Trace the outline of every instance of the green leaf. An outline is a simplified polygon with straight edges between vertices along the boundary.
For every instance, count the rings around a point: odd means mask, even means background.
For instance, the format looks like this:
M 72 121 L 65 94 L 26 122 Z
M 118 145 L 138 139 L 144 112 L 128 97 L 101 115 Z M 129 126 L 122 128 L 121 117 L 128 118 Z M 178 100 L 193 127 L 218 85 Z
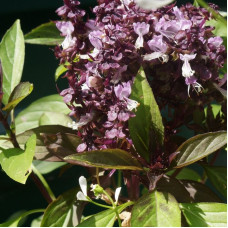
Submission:
M 53 112 L 67 114 L 71 111 L 70 110 L 63 101 L 63 99 L 60 95 L 57 94 L 44 97 L 35 101 L 17 115 L 16 120 L 15 118 L 16 132 L 18 134 L 24 132 L 30 129 L 38 127 L 41 116 L 46 112 Z M 57 124 L 61 125 L 61 121 Z
M 176 177 L 177 179 L 181 180 L 185 179 L 188 180 L 199 181 L 201 180 L 201 176 L 195 171 L 189 168 L 183 168 L 178 174 Z M 172 170 L 168 172 L 165 174 L 171 176 L 175 171 L 176 170 Z
M 214 35 L 222 37 L 227 37 L 227 25 L 218 20 L 213 19 L 211 20 L 206 22 L 205 25 L 208 26 L 212 26 L 216 28 L 212 31 L 214 34 Z
M 33 164 L 36 168 L 41 174 L 47 174 L 67 164 L 66 162 L 53 162 L 43 161 L 35 160 L 34 159 Z
M 132 211 L 131 222 L 131 226 L 134 227 L 181 227 L 181 212 L 178 204 L 174 197 L 170 194 L 156 191 L 153 191 L 153 192 L 145 195 L 138 200 L 134 205 Z
M 41 224 L 41 227 L 69 227 L 77 226 L 77 225 L 80 221 L 83 209 L 84 209 L 85 203 L 85 202 L 76 200 L 76 193 L 77 193 L 79 189 L 77 187 L 66 192 L 61 195 L 46 208 Z
M 30 227 L 40 227 L 43 216 L 43 213 L 42 215 L 32 220 Z
M 40 127 L 29 130 L 21 134 L 17 135 L 17 140 L 21 147 L 23 147 L 23 146 L 28 139 L 32 134 L 36 134 L 37 138 L 37 144 L 35 152 L 35 159 L 41 160 L 52 161 L 62 161 L 65 156 L 70 155 L 75 153 L 75 147 L 76 149 L 79 144 L 81 144 L 81 140 L 75 133 L 71 128 L 67 128 L 62 126 L 52 125 L 48 125 L 50 126 L 40 126 Z M 2 144 L 4 145 L 2 146 L 11 146 L 10 142 L 6 142 Z
M 32 31 L 25 35 L 25 42 L 30 44 L 49 45 L 57 45 L 61 43 L 62 43 L 64 38 L 60 36 L 60 32 L 57 28 L 54 22 L 50 22 L 43 24 L 33 29 Z
M 180 168 L 191 164 L 205 157 L 226 145 L 227 141 L 227 133 L 224 131 L 220 131 L 216 132 L 211 132 L 203 134 L 198 135 L 191 138 L 184 142 L 177 150 L 179 153 L 175 159 L 172 165 L 176 168 Z
M 9 177 L 16 181 L 20 183 L 25 184 L 26 181 L 28 177 L 31 172 L 31 166 L 35 151 L 36 143 L 36 135 L 32 135 L 28 140 L 26 144 L 25 151 L 19 148 L 6 149 L 2 149 L 2 151 L 0 154 L 0 163 L 3 169 Z
M 24 38 L 20 25 L 20 20 L 16 20 L 12 27 L 6 32 L 1 42 L 0 47 L 0 57 L 2 66 L 3 74 L 3 93 L 4 93 L 2 102 L 6 105 L 8 102 L 9 97 L 14 88 L 15 88 L 20 81 L 21 79 L 24 62 L 25 51 Z
M 141 67 L 134 81 L 132 88 L 132 92 L 130 98 L 140 103 L 139 107 L 137 109 L 136 113 L 136 117 L 130 118 L 129 122 L 129 126 L 130 134 L 137 152 L 141 155 L 146 159 L 149 160 L 151 145 L 153 149 L 158 145 L 163 145 L 164 137 L 164 127 L 162 121 L 162 119 L 159 108 L 154 97 L 152 90 L 147 80 L 145 73 Z M 151 141 L 155 144 L 150 145 Z
M 61 126 L 65 126 L 67 127 L 69 123 L 72 123 L 72 119 L 67 115 L 63 113 L 49 112 L 44 112 L 40 118 L 39 121 L 39 126 L 46 125 L 57 125 L 61 123 Z
M 63 65 L 59 65 L 57 69 L 56 68 L 55 77 L 55 81 L 57 81 L 60 76 L 65 72 L 67 71 L 67 68 Z
M 96 214 L 91 216 L 78 225 L 77 227 L 113 227 L 114 223 L 116 219 L 116 214 L 114 210 L 112 209 L 108 209 Z M 128 202 L 124 204 L 123 204 L 118 207 L 118 213 L 121 213 L 124 209 L 132 204 L 132 202 Z
M 227 206 L 226 204 L 218 203 L 197 203 L 187 204 L 183 203 L 179 205 L 185 217 L 187 222 L 190 226 L 191 227 L 226 227 L 227 225 Z
M 23 82 L 19 84 L 18 84 L 14 89 L 9 98 L 8 103 L 3 109 L 5 111 L 9 112 L 13 109 L 26 97 L 32 92 L 33 88 L 33 84 L 32 84 L 28 82 Z
M 107 169 L 117 169 L 138 170 L 142 170 L 142 168 L 139 162 L 127 152 L 120 149 L 108 149 L 104 150 L 92 151 L 70 155 L 64 158 L 64 160 L 72 164 L 78 164 L 84 166 L 95 167 L 99 167 Z
M 178 180 L 175 178 L 173 178 L 165 175 L 158 181 L 156 189 L 159 191 L 163 192 L 167 192 L 174 196 L 175 198 L 178 202 L 187 203 L 192 201 L 192 200 L 189 193 L 186 189 L 184 185 Z
M 44 212 L 44 209 L 33 209 L 35 210 L 31 210 L 24 213 L 16 218 L 13 219 L 2 224 L 0 224 L 0 227 L 17 227 L 19 222 L 20 222 L 21 219 L 31 214 L 37 213 L 41 213 Z
M 204 168 L 209 179 L 218 191 L 226 198 L 227 198 L 227 168 L 225 167 L 212 166 L 208 166 L 204 165 L 203 168 Z
M 193 202 L 222 202 L 220 198 L 208 187 L 205 185 L 195 181 L 185 180 L 180 180 L 179 182 L 182 184 L 189 193 L 192 200 L 190 201 Z

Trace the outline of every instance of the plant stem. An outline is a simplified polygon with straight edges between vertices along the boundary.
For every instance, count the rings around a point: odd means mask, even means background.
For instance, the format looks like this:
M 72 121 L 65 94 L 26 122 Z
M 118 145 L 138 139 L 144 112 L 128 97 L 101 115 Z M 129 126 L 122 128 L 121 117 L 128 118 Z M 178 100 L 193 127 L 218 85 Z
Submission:
M 171 176 L 173 178 L 174 178 L 181 172 L 183 168 L 178 168 L 178 170 L 177 168 Z
M 110 206 L 105 205 L 95 202 L 91 200 L 89 200 L 89 202 L 94 204 L 95 205 L 99 206 L 100 207 L 109 208 L 107 209 L 112 209 L 112 207 Z
M 112 204 L 114 210 L 116 214 L 119 226 L 120 228 L 121 226 L 121 222 L 118 211 L 117 206 L 117 202 L 115 203 L 110 196 L 104 189 L 103 191 L 104 193 L 108 198 Z
M 121 177 L 122 179 L 122 174 L 120 170 L 118 170 L 118 174 L 117 185 L 119 187 L 121 187 L 121 179 L 122 181 Z
M 32 163 L 32 169 L 34 173 L 39 179 L 42 184 L 42 185 L 45 189 L 51 199 L 51 201 L 57 200 L 56 199 L 56 198 L 54 194 L 49 186 L 47 182 L 43 176 L 36 168 Z
M 7 120 L 4 116 L 1 110 L 0 111 L 0 120 L 2 123 L 5 129 L 7 134 L 10 138 L 10 140 L 15 148 L 20 148 L 19 144 L 18 143 L 15 135 L 13 131 L 11 130 L 10 125 L 9 125 Z
M 43 176 L 39 173 L 38 170 L 34 169 L 36 170 L 33 169 L 33 172 L 31 173 L 31 177 L 48 203 L 52 202 L 55 198 L 56 199 L 50 188 L 47 183 Z M 2 123 L 5 129 L 8 136 L 9 136 L 10 140 L 14 147 L 15 148 L 20 148 L 20 146 L 16 138 L 15 132 L 11 129 L 6 117 L 3 114 L 1 110 L 0 111 L 0 120 Z M 11 119 L 14 120 L 14 117 L 11 116 Z M 35 173 L 36 171 L 38 172 L 37 173 Z M 34 165 L 33 167 L 34 168 Z
M 202 176 L 201 183 L 204 184 L 205 184 L 206 180 L 207 180 L 207 176 L 205 170 Z
M 99 174 L 99 169 L 100 168 L 96 167 L 96 174 L 97 184 L 100 185 Z

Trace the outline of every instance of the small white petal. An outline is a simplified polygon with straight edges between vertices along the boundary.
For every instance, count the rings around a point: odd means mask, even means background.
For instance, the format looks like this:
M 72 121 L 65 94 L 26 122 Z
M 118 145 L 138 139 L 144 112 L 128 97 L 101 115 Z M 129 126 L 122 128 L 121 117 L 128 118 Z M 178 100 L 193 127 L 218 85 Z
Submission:
M 172 0 L 135 0 L 136 4 L 143 9 L 148 10 L 155 10 L 171 3 L 172 2 L 174 1 Z
M 83 176 L 82 175 L 79 179 L 79 184 L 82 191 L 85 196 L 87 196 L 87 181 L 85 177 Z
M 115 192 L 115 201 L 117 204 L 118 201 L 121 189 L 121 187 L 118 187 Z
M 161 52 L 152 52 L 154 53 L 144 55 L 143 59 L 146 61 L 148 61 L 158 58 L 160 59 L 161 57 L 163 63 L 164 62 L 168 62 L 169 58 L 169 56 Z
M 88 201 L 88 200 L 84 194 L 80 191 L 77 193 L 77 200 L 84 201 Z
M 144 46 L 143 45 L 144 40 L 142 35 L 140 35 L 137 39 L 135 45 L 136 49 L 138 49 Z
M 139 103 L 137 101 L 127 98 L 127 107 L 129 111 L 133 111 L 132 110 L 137 108 L 139 105 Z

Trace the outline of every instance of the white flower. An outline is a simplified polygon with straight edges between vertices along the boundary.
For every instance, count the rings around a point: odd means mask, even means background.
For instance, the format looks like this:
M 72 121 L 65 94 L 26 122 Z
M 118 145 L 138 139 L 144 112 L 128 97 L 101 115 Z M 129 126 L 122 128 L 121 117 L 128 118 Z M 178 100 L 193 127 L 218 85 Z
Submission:
M 128 98 L 125 98 L 127 102 L 127 107 L 129 111 L 133 111 L 132 110 L 137 108 L 140 104 L 136 101 Z
M 121 189 L 121 187 L 118 187 L 115 192 L 115 204 L 119 203 L 118 202 L 119 197 Z
M 160 60 L 161 58 L 161 62 L 165 63 L 168 62 L 169 58 L 169 57 L 168 55 L 161 52 L 152 52 L 154 53 L 144 55 L 143 59 L 146 61 L 148 61 L 158 58 Z
M 62 43 L 63 44 L 61 44 L 63 49 L 66 49 L 75 45 L 76 41 L 76 37 L 72 38 L 71 34 L 67 35 Z
M 194 75 L 195 71 L 191 69 L 191 67 L 189 61 L 194 59 L 196 56 L 196 54 L 183 54 L 185 55 L 180 54 L 180 58 L 183 62 L 184 60 L 184 63 L 182 67 L 182 73 L 183 77 L 190 77 Z
M 94 115 L 94 113 L 86 113 L 86 115 L 81 116 L 80 120 L 77 122 L 73 121 L 72 123 L 68 123 L 68 127 L 72 128 L 74 130 L 78 130 L 78 128 L 83 126 L 87 124 L 93 119 Z
M 140 7 L 143 9 L 148 10 L 155 10 L 171 3 L 172 2 L 174 1 L 172 0 L 135 0 L 135 3 Z
M 79 191 L 77 194 L 77 199 L 83 201 L 88 201 L 87 196 L 87 181 L 85 177 L 83 176 L 82 175 L 79 179 L 79 184 L 82 191 Z
M 138 49 L 142 47 L 143 47 L 144 38 L 142 37 L 145 35 L 149 32 L 150 25 L 145 23 L 146 22 L 139 23 L 141 22 L 136 22 L 138 23 L 133 23 L 134 30 L 135 32 L 138 36 L 137 41 L 136 39 L 135 47 Z

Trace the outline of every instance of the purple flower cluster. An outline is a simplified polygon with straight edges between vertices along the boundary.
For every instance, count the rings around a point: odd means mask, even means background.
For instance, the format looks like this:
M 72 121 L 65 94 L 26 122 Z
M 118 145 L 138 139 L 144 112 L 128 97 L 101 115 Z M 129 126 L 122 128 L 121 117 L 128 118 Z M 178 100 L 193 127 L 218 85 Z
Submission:
M 128 119 L 135 116 L 133 111 L 140 104 L 129 98 L 133 81 L 141 65 L 145 70 L 149 81 L 158 96 L 163 97 L 172 95 L 175 89 L 175 96 L 182 93 L 186 98 L 194 89 L 198 94 L 204 88 L 204 84 L 209 80 L 217 83 L 219 69 L 223 66 L 226 54 L 221 37 L 214 37 L 212 33 L 213 27 L 205 26 L 205 22 L 211 18 L 210 13 L 204 9 L 194 7 L 190 4 L 179 8 L 173 4 L 154 11 L 140 9 L 133 0 L 98 0 L 98 5 L 93 10 L 96 17 L 85 21 L 85 11 L 78 9 L 79 1 L 64 0 L 64 5 L 57 10 L 58 15 L 64 20 L 55 24 L 65 38 L 62 44 L 55 48 L 55 54 L 61 64 L 65 64 L 68 70 L 64 77 L 68 77 L 69 87 L 60 93 L 71 110 L 71 114 L 76 120 L 72 125 L 73 129 L 78 130 L 78 134 L 84 142 L 77 147 L 78 152 L 89 150 L 112 148 L 121 148 L 128 151 L 132 144 L 129 134 L 128 125 Z

